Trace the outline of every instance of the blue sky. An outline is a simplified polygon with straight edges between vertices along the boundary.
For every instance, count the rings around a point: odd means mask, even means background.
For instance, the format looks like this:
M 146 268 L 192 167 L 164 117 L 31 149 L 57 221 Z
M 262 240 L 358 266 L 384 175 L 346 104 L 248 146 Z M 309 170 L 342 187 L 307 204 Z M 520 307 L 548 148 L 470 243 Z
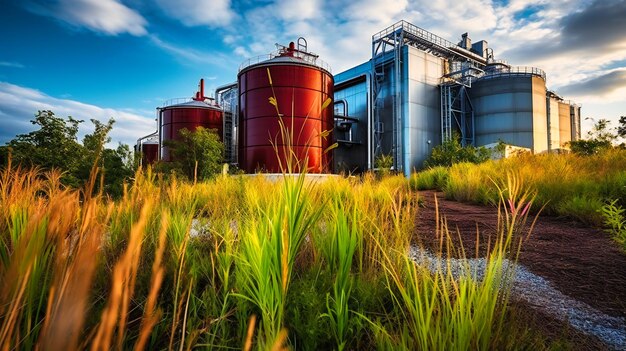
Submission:
M 402 18 L 452 41 L 459 41 L 461 33 L 468 32 L 474 41 L 485 39 L 494 50 L 496 58 L 506 60 L 511 64 L 536 66 L 547 71 L 549 88 L 583 105 L 583 117 L 618 119 L 626 110 L 626 1 L 601 0 L 526 1 L 393 0 L 385 1 L 361 0 L 269 0 L 263 1 L 193 0 L 9 0 L 1 3 L 0 18 L 0 143 L 4 143 L 16 135 L 33 129 L 29 121 L 38 109 L 51 109 L 61 116 L 71 115 L 83 120 L 115 118 L 117 122 L 112 133 L 115 142 L 133 143 L 138 137 L 154 130 L 155 108 L 168 99 L 192 96 L 199 78 L 204 78 L 209 92 L 217 86 L 235 81 L 238 67 L 248 57 L 269 53 L 275 49 L 274 43 L 286 43 L 300 36 L 307 37 L 310 50 L 317 53 L 337 73 L 369 59 L 371 35 Z M 89 132 L 89 123 L 85 123 L 81 133 Z

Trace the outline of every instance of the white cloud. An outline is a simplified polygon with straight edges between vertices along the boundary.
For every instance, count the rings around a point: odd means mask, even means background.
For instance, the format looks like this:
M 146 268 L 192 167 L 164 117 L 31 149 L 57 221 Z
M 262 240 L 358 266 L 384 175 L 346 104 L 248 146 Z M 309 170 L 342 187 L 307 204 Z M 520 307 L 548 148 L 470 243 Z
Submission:
M 137 36 L 146 35 L 147 20 L 137 12 L 117 0 L 60 0 L 51 3 L 45 2 L 41 3 L 25 4 L 32 11 L 39 14 L 56 18 L 72 25 L 89 29 L 93 31 L 108 35 L 116 35 L 124 33 L 128 33 Z
M 198 26 L 202 25 L 215 26 L 225 26 L 230 24 L 235 15 L 232 9 L 230 0 L 157 0 L 157 3 L 166 15 L 180 21 L 187 26 Z
M 0 81 L 0 143 L 4 143 L 21 133 L 26 133 L 32 130 L 34 126 L 29 122 L 38 110 L 51 110 L 58 116 L 69 116 L 87 121 L 81 125 L 79 133 L 81 137 L 93 130 L 89 119 L 96 119 L 105 123 L 110 117 L 116 121 L 110 134 L 114 146 L 119 142 L 133 145 L 139 137 L 146 135 L 156 130 L 156 124 L 154 120 L 154 113 L 150 114 L 145 110 L 140 113 L 125 111 L 119 109 L 105 108 L 72 100 L 55 98 L 37 90 Z
M 17 68 L 23 68 L 26 67 L 22 64 L 18 62 L 0 61 L 0 66 L 4 67 Z
M 498 59 L 504 59 L 515 65 L 536 66 L 547 72 L 549 87 L 558 91 L 562 88 L 580 103 L 591 108 L 582 110 L 585 115 L 595 115 L 594 110 L 603 99 L 615 102 L 611 106 L 623 106 L 626 102 L 624 89 L 614 79 L 603 85 L 604 91 L 582 90 L 577 83 L 601 77 L 624 78 L 610 72 L 625 66 L 620 62 L 626 62 L 626 40 L 622 34 L 626 28 L 626 3 L 622 0 L 565 0 L 558 2 L 547 0 L 509 0 L 504 2 L 489 0 L 439 0 L 391 0 L 387 1 L 365 0 L 320 0 L 302 1 L 272 0 L 244 10 L 231 24 L 223 41 L 242 61 L 246 58 L 275 51 L 274 43 L 286 44 L 302 36 L 307 39 L 309 49 L 331 65 L 335 74 L 368 60 L 371 55 L 371 36 L 402 19 L 453 42 L 458 42 L 462 33 L 468 32 L 473 41 L 486 40 Z
M 315 18 L 320 14 L 321 0 L 301 0 L 297 1 L 289 0 L 277 0 L 275 4 L 276 11 L 282 19 L 287 20 L 297 20 L 297 21 Z
M 185 63 L 194 64 L 205 64 L 226 69 L 231 67 L 230 57 L 224 53 L 216 52 L 201 51 L 194 48 L 181 46 L 165 41 L 154 35 L 149 35 L 149 38 L 152 43 L 159 48 L 167 52 Z
M 626 92 L 626 68 L 622 69 L 617 69 L 608 71 L 588 79 L 571 84 L 560 89 L 561 93 L 578 98 L 585 98 L 590 101 L 617 101 L 622 100 Z

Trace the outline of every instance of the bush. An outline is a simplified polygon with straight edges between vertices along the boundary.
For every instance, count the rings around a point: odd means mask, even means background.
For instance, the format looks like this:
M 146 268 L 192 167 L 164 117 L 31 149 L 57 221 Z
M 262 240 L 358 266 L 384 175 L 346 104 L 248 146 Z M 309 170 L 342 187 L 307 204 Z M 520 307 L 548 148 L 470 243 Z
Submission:
M 172 157 L 173 161 L 169 163 L 162 163 L 161 166 L 164 170 L 181 174 L 191 181 L 203 180 L 207 180 L 221 173 L 224 149 L 223 143 L 220 141 L 220 137 L 215 129 L 207 129 L 200 127 L 193 131 L 184 128 L 179 131 L 179 139 L 166 141 L 164 144 L 171 148 Z
M 625 214 L 626 210 L 622 207 L 617 204 L 617 200 L 612 200 L 606 204 L 601 208 L 601 212 L 604 219 L 604 224 L 608 227 L 607 231 L 612 235 L 614 240 L 619 244 L 624 251 L 626 251 L 626 218 Z
M 437 190 L 442 191 L 445 187 L 448 181 L 449 175 L 449 168 L 441 166 L 435 166 L 437 167 L 430 168 L 423 171 L 418 172 L 411 175 L 410 182 L 411 189 L 416 190 Z
M 577 195 L 565 199 L 560 202 L 557 207 L 557 213 L 560 215 L 571 217 L 581 222 L 597 226 L 601 226 L 603 223 L 601 213 L 603 203 L 599 198 L 591 196 L 581 195 Z
M 490 150 L 484 147 L 464 146 L 461 145 L 458 135 L 455 135 L 452 139 L 445 141 L 440 145 L 434 147 L 430 156 L 424 163 L 424 167 L 448 166 L 452 166 L 453 164 L 466 162 L 475 164 L 484 162 L 490 159 L 492 154 Z
M 537 191 L 535 211 L 545 205 L 544 214 L 566 216 L 594 226 L 601 226 L 603 222 L 600 210 L 607 199 L 615 199 L 617 205 L 626 207 L 626 150 L 615 148 L 604 152 L 587 156 L 572 154 L 543 154 L 539 155 L 525 154 L 495 161 L 488 161 L 480 164 L 464 163 L 455 164 L 449 168 L 437 167 L 413 174 L 410 180 L 412 189 L 441 189 L 446 193 L 446 197 L 461 201 L 468 201 L 485 204 L 493 204 L 498 201 L 497 192 L 494 182 L 502 181 L 510 174 L 516 174 L 525 180 L 526 187 Z

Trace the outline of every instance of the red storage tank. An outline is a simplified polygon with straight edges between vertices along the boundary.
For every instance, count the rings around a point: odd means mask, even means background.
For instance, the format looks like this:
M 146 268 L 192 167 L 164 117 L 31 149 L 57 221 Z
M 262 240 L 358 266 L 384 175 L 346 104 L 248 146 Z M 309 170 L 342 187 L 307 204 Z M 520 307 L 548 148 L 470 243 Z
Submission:
M 203 79 L 200 82 L 200 90 L 192 100 L 187 102 L 167 106 L 159 109 L 160 132 L 161 160 L 167 162 L 172 161 L 169 148 L 163 143 L 167 141 L 179 139 L 179 131 L 184 128 L 193 131 L 199 127 L 203 127 L 207 129 L 216 129 L 221 141 L 223 138 L 223 110 L 211 99 L 204 97 L 203 92 Z
M 260 171 L 275 173 L 282 172 L 281 163 L 285 168 L 287 145 L 291 144 L 294 155 L 299 161 L 308 156 L 307 170 L 311 173 L 325 173 L 331 171 L 331 152 L 323 152 L 333 144 L 332 135 L 322 136 L 323 131 L 333 131 L 333 114 L 332 103 L 334 80 L 329 68 L 314 55 L 305 51 L 307 46 L 300 46 L 300 38 L 297 50 L 293 42 L 287 47 L 283 47 L 277 55 L 272 55 L 270 59 L 255 63 L 246 62 L 238 74 L 239 94 L 239 167 L 249 173 Z M 281 136 L 280 124 L 281 118 L 289 136 L 284 140 Z M 301 167 L 294 167 L 291 171 L 298 172 L 302 171 Z M 270 102 L 270 98 L 276 98 L 276 106 Z M 272 143 L 277 146 L 276 151 Z
M 158 159 L 159 144 L 156 142 L 146 142 L 141 144 L 141 149 L 142 165 L 147 165 L 155 163 Z

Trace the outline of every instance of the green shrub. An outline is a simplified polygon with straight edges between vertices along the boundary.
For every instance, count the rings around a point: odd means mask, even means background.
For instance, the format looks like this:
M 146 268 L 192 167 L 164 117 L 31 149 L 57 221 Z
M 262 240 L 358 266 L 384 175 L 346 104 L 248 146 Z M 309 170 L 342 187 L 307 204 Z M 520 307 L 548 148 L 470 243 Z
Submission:
M 411 175 L 410 182 L 411 189 L 416 190 L 443 190 L 448 182 L 449 172 L 447 167 L 437 166 L 413 174 Z
M 581 222 L 597 226 L 601 226 L 603 222 L 602 221 L 601 211 L 604 203 L 597 197 L 582 195 L 575 195 L 577 196 L 570 197 L 561 201 L 556 209 L 557 214 L 573 218 Z
M 613 238 L 621 247 L 626 252 L 626 218 L 625 214 L 626 210 L 622 207 L 617 204 L 617 199 L 611 201 L 603 206 L 601 210 L 605 225 L 608 227 L 607 231 L 612 234 Z

